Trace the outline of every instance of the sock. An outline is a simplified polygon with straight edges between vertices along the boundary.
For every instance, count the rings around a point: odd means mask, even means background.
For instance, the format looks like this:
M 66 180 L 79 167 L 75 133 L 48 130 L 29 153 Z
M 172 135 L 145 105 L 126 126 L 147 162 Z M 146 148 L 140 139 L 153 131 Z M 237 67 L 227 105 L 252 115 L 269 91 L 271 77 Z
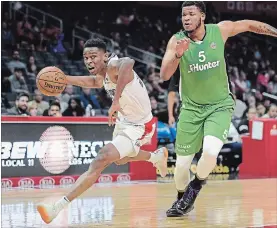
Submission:
M 191 182 L 192 187 L 198 190 L 201 188 L 205 181 L 205 179 L 200 179 L 196 174 L 195 177 Z
M 67 198 L 66 196 L 63 196 L 60 200 L 55 203 L 55 204 L 60 210 L 66 207 L 70 202 Z
M 179 201 L 181 199 L 184 193 L 184 191 L 178 191 L 177 198 Z
M 157 155 L 154 153 L 150 153 L 150 159 L 148 161 L 154 164 L 158 161 Z

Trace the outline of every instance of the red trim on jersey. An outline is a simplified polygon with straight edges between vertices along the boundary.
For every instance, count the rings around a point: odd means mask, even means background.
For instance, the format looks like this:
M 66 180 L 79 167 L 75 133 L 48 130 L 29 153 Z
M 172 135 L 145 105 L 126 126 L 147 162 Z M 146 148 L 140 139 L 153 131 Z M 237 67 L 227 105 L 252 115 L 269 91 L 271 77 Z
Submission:
M 153 126 L 156 122 L 155 118 L 152 118 L 150 121 L 144 124 L 145 128 L 144 132 L 142 136 L 139 140 L 142 140 L 146 135 L 151 133 L 153 129 Z

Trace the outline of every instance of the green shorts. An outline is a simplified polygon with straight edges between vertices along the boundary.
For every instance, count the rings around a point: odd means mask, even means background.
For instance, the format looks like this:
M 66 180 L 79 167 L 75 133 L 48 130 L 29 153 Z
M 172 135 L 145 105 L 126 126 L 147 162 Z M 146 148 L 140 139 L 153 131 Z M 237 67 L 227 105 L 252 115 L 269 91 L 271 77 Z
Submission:
M 204 136 L 208 136 L 207 135 L 216 137 L 224 142 L 226 141 L 228 134 L 231 122 L 232 115 L 234 110 L 235 102 L 231 94 L 224 100 L 219 103 L 211 105 L 201 105 L 191 102 L 184 102 L 183 106 L 182 106 L 177 125 L 177 133 L 175 147 L 176 154 L 183 156 L 194 154 L 198 152 L 202 148 L 203 140 Z

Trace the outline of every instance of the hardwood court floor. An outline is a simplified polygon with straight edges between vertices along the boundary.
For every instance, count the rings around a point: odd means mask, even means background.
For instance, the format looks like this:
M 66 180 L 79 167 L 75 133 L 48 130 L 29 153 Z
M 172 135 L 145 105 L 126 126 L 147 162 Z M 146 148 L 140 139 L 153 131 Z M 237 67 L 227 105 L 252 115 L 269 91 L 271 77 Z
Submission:
M 175 192 L 173 183 L 146 183 L 139 182 L 132 184 L 122 184 L 98 185 L 92 188 L 80 198 L 76 200 L 62 213 L 57 218 L 52 224 L 46 225 L 42 222 L 35 208 L 35 204 L 39 201 L 44 200 L 49 201 L 59 197 L 65 193 L 68 189 L 48 189 L 16 190 L 2 191 L 2 227 L 91 227 L 140 228 L 160 227 L 160 228 L 193 227 L 197 228 L 202 227 L 229 227 L 233 228 L 246 227 L 276 227 L 277 221 L 277 179 L 260 179 L 257 180 L 209 181 L 207 185 L 203 188 L 197 201 L 195 210 L 188 216 L 181 218 L 167 218 L 165 215 L 166 210 L 170 207 L 175 197 Z

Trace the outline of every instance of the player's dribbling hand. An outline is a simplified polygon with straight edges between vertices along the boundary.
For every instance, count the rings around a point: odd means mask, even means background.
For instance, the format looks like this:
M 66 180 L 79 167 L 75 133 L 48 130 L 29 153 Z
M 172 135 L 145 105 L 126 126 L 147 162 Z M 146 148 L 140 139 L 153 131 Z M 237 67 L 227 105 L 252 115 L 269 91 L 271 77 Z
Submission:
M 121 108 L 119 102 L 113 102 L 108 112 L 109 116 L 109 126 L 113 126 L 115 122 L 115 117 L 117 117 L 116 114 L 117 116 L 117 112 L 121 112 L 124 116 L 124 113 Z
M 181 57 L 188 48 L 190 43 L 190 40 L 188 38 L 185 38 L 178 40 L 176 44 L 176 55 L 179 57 Z

